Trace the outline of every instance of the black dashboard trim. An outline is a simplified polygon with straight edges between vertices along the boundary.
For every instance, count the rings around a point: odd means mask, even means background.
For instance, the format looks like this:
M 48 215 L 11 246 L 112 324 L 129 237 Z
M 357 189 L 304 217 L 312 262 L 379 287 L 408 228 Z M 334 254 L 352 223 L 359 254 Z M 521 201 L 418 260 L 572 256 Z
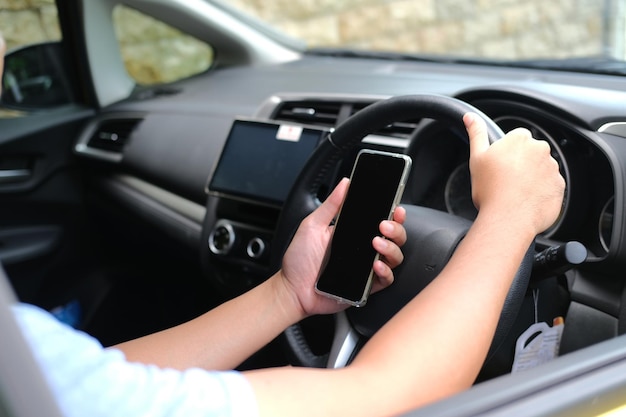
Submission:
M 99 184 L 105 191 L 141 217 L 146 219 L 170 236 L 196 250 L 199 248 L 202 232 L 202 224 L 205 214 L 205 208 L 191 201 L 182 198 L 165 190 L 133 177 L 121 175 L 108 178 L 101 178 Z

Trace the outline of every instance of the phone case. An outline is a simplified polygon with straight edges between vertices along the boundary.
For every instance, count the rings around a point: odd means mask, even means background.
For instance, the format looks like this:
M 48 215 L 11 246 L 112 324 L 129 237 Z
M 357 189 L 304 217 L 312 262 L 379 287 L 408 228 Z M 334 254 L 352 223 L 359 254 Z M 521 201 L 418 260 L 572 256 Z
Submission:
M 328 246 L 322 267 L 315 286 L 317 292 L 340 302 L 359 307 L 365 305 L 370 293 L 374 277 L 372 265 L 380 256 L 371 246 L 371 240 L 378 234 L 378 225 L 382 220 L 390 219 L 402 196 L 411 165 L 411 157 L 402 154 L 365 149 L 358 154 L 350 176 L 350 187 L 335 222 L 335 230 Z M 372 205 L 376 206 L 372 218 L 367 218 L 365 232 L 361 228 L 357 218 L 367 216 Z M 355 248 L 353 253 L 347 247 L 352 245 L 352 234 L 365 253 L 372 253 L 360 257 L 360 248 Z M 339 250 L 333 249 L 334 245 L 342 245 Z M 357 265 L 356 271 L 352 271 L 352 264 Z M 379 171 L 374 171 L 379 165 L 383 168 Z M 343 256 L 345 252 L 350 252 L 351 256 Z M 393 178 L 384 176 L 393 174 Z M 344 226 L 346 221 L 351 224 Z M 329 265 L 332 270 L 327 272 Z M 371 230 L 371 235 L 365 233 Z M 366 158 L 368 162 L 361 162 Z M 340 252 L 339 256 L 334 252 Z

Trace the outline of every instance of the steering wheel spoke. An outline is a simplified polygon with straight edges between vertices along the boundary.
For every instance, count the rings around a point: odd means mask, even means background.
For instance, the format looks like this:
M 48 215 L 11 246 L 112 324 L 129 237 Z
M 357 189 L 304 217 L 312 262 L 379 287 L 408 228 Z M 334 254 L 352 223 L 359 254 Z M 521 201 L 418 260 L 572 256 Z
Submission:
M 333 341 L 328 359 L 327 368 L 338 368 L 345 367 L 353 357 L 360 344 L 361 337 L 358 333 L 352 326 L 344 310 L 336 314 L 335 315 L 335 329 Z

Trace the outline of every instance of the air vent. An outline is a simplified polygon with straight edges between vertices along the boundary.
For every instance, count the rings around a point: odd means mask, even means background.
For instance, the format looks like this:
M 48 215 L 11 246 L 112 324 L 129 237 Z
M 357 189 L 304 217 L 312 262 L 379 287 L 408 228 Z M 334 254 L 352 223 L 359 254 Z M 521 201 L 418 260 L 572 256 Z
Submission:
M 102 121 L 96 129 L 88 141 L 87 146 L 93 149 L 97 149 L 110 152 L 121 153 L 124 147 L 128 142 L 135 128 L 142 119 L 111 119 Z
M 278 120 L 325 127 L 335 127 L 352 115 L 373 103 L 372 101 L 350 101 L 303 100 L 299 101 L 285 101 L 280 104 L 274 114 L 273 119 Z M 376 136 L 380 136 L 401 139 L 406 139 L 410 138 L 420 121 L 420 119 L 412 120 L 394 123 L 385 127 L 374 134 Z
M 287 101 L 282 103 L 277 110 L 273 118 L 276 120 L 287 121 L 311 125 L 327 127 L 333 127 L 337 124 L 342 107 L 344 104 L 340 102 L 324 101 L 301 101 L 291 102 Z

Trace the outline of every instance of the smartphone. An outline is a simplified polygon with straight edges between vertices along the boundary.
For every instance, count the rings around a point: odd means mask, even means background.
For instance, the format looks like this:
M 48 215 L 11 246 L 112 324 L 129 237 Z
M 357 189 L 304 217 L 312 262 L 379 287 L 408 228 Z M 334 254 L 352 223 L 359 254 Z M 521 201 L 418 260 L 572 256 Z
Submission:
M 351 174 L 349 188 L 335 222 L 334 229 L 315 288 L 318 293 L 355 306 L 363 306 L 366 302 L 370 292 L 374 276 L 373 263 L 379 256 L 372 246 L 372 239 L 379 234 L 379 222 L 391 218 L 394 210 L 401 198 L 411 165 L 411 158 L 407 155 L 366 149 L 359 152 Z

